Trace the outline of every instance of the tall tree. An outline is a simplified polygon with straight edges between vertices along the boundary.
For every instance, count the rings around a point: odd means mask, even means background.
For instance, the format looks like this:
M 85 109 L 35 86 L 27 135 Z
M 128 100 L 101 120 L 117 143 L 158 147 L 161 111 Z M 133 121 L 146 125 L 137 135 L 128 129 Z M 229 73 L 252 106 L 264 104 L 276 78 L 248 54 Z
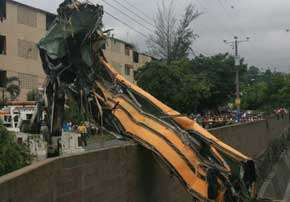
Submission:
M 196 57 L 192 60 L 192 68 L 195 75 L 200 75 L 200 76 L 208 78 L 211 84 L 211 96 L 203 101 L 201 108 L 204 109 L 212 109 L 212 110 L 216 109 L 220 106 L 226 105 L 229 102 L 235 97 L 235 76 L 234 59 L 232 55 L 227 54 L 219 54 L 209 57 L 205 57 L 201 55 Z M 240 65 L 240 72 L 241 78 L 246 71 L 246 65 Z
M 198 12 L 192 4 L 189 4 L 186 8 L 185 13 L 183 17 L 179 22 L 176 28 L 176 32 L 174 40 L 172 54 L 172 59 L 170 60 L 176 60 L 182 58 L 187 58 L 192 49 L 191 45 L 194 39 L 195 39 L 199 36 L 198 35 L 194 33 L 193 29 L 190 26 L 194 19 L 196 19 L 201 13 Z
M 191 45 L 193 41 L 197 36 L 191 27 L 191 23 L 201 14 L 191 3 L 186 7 L 184 15 L 178 22 L 178 20 L 174 11 L 173 0 L 167 6 L 163 0 L 161 7 L 160 5 L 158 8 L 157 13 L 155 17 L 155 22 L 154 31 L 150 38 L 148 42 L 148 48 L 152 55 L 165 60 L 169 63 L 174 60 L 188 57 L 191 49 Z
M 205 99 L 207 99 L 210 95 L 210 91 L 211 87 L 210 83 L 208 79 L 204 77 L 199 77 L 198 75 L 194 75 L 191 67 L 192 65 L 190 60 L 184 59 L 185 60 L 174 61 L 168 64 L 164 61 L 153 61 L 146 64 L 143 68 L 138 70 L 136 76 L 138 80 L 138 85 L 166 104 L 182 113 L 190 113 L 194 112 L 199 111 L 199 107 Z

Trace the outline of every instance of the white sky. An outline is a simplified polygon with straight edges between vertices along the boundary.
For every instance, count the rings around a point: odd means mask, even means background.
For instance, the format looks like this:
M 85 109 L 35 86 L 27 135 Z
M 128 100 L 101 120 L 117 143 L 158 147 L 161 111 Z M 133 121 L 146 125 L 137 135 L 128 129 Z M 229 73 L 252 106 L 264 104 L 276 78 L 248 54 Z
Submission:
M 182 15 L 185 7 L 190 3 L 195 4 L 198 9 L 204 13 L 192 25 L 196 33 L 201 36 L 193 44 L 193 49 L 200 52 L 211 55 L 223 52 L 232 52 L 233 50 L 227 45 L 223 43 L 224 39 L 231 40 L 235 35 L 243 39 L 247 36 L 251 38 L 250 42 L 240 44 L 240 55 L 245 58 L 248 64 L 257 66 L 265 69 L 268 67 L 282 71 L 290 72 L 290 32 L 286 32 L 286 29 L 290 29 L 290 0 L 174 0 L 175 11 L 178 16 Z M 109 16 L 105 14 L 104 21 L 106 28 L 114 28 L 114 36 L 136 44 L 141 50 L 145 51 L 146 45 L 146 39 L 139 34 Z M 104 0 L 124 11 L 126 10 L 116 3 L 116 1 L 121 2 L 127 7 L 143 16 L 146 20 L 151 22 L 158 5 L 163 0 Z M 121 13 L 113 8 L 103 3 L 103 0 L 91 0 L 91 2 L 104 5 L 105 10 L 115 16 L 119 19 L 126 22 L 147 36 L 149 31 L 144 28 L 145 22 L 140 19 L 132 13 L 126 12 L 129 15 L 142 24 L 143 26 L 137 24 Z M 58 5 L 63 0 L 19 0 L 17 1 L 55 13 Z M 127 2 L 133 4 L 136 8 L 131 7 Z M 152 30 L 149 24 L 147 29 Z M 138 9 L 142 10 L 141 14 Z

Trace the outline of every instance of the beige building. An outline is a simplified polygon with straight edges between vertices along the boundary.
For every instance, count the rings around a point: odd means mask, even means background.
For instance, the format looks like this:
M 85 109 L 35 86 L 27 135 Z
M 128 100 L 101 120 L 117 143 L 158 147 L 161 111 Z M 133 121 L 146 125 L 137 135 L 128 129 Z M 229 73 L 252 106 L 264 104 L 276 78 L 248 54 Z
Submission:
M 7 77 L 15 76 L 19 78 L 21 90 L 20 100 L 26 99 L 27 92 L 33 89 L 41 87 L 45 79 L 45 75 L 42 69 L 41 60 L 36 45 L 41 38 L 46 32 L 48 27 L 56 15 L 12 0 L 7 0 L 6 9 L 7 18 L 1 23 L 0 21 L 0 80 L 3 75 L 7 74 Z M 134 72 L 139 67 L 152 59 L 152 58 L 134 51 L 134 46 L 121 40 L 110 38 L 107 43 L 105 51 L 105 54 L 110 63 L 123 75 L 132 82 L 134 82 Z
M 53 15 L 49 13 L 11 0 L 7 0 L 6 9 L 6 19 L 1 23 L 0 21 L 0 67 L 2 75 L 7 73 L 7 77 L 15 76 L 19 78 L 21 90 L 21 94 L 19 99 L 26 99 L 26 95 L 28 91 L 34 88 L 40 88 L 45 78 L 45 74 L 42 70 L 41 62 L 36 44 L 46 32 L 47 24 L 53 19 Z
M 151 61 L 152 59 L 151 57 L 145 54 L 139 53 L 135 50 L 134 45 L 131 44 L 121 40 L 113 38 L 109 38 L 107 42 L 106 47 L 104 51 L 105 56 L 115 69 L 120 73 L 127 79 L 130 81 L 135 83 L 134 76 L 136 70 L 141 67 L 146 63 Z

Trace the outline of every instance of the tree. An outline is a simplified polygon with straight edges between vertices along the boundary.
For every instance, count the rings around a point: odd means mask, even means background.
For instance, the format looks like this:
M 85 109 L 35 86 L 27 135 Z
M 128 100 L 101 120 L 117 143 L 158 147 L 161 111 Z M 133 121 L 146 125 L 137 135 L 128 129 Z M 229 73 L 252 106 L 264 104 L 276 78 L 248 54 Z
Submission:
M 227 54 L 218 54 L 213 56 L 207 57 L 201 55 L 196 57 L 192 60 L 192 64 L 193 74 L 203 77 L 207 78 L 211 85 L 210 94 L 208 98 L 203 100 L 202 105 L 199 107 L 205 110 L 217 110 L 219 106 L 224 106 L 234 99 L 236 90 L 235 89 L 235 74 L 234 59 L 232 55 Z M 240 72 L 241 78 L 245 74 L 246 70 L 246 65 L 240 65 Z
M 149 52 L 158 58 L 166 60 L 168 64 L 169 63 L 175 60 L 183 58 L 187 58 L 190 52 L 192 42 L 197 36 L 193 31 L 193 30 L 190 26 L 193 21 L 201 14 L 191 3 L 186 7 L 184 16 L 178 21 L 174 12 L 173 1 L 168 5 L 165 5 L 164 0 L 162 4 L 158 9 L 155 19 L 154 33 L 150 37 L 148 44 Z
M 248 82 L 242 85 L 242 94 L 243 92 L 242 101 L 242 109 L 255 109 L 262 110 L 271 111 L 276 108 L 282 107 L 289 108 L 290 106 L 290 75 L 285 73 L 277 72 L 273 72 L 269 69 L 264 72 L 260 72 L 258 78 Z M 249 78 L 253 75 L 253 71 L 249 69 L 247 73 Z
M 263 79 L 261 77 L 262 73 L 258 67 L 254 66 L 250 66 L 247 70 L 243 77 L 242 79 L 241 77 L 242 82 L 246 83 L 247 84 L 257 82 L 262 80 Z
M 164 61 L 153 61 L 147 64 L 136 72 L 136 77 L 138 85 L 168 105 L 177 110 L 184 113 L 201 112 L 209 110 L 215 110 L 217 111 L 220 106 L 224 106 L 233 101 L 235 94 L 235 77 L 234 58 L 227 54 L 219 54 L 214 56 L 208 57 L 201 55 L 191 60 L 188 59 L 184 59 L 173 61 L 169 64 Z M 243 64 L 240 68 L 242 77 L 246 72 L 247 66 Z
M 185 60 L 174 61 L 168 65 L 165 61 L 153 61 L 146 64 L 143 68 L 138 70 L 136 76 L 138 81 L 138 85 L 166 104 L 175 109 L 183 113 L 191 113 L 197 111 L 203 100 L 208 98 L 210 94 L 210 83 L 207 78 L 202 78 L 194 75 L 191 68 L 191 61 L 187 59 L 183 59 Z
M 268 86 L 266 82 L 264 81 L 259 81 L 261 82 L 256 82 L 252 84 L 250 83 L 248 83 L 248 85 L 243 87 L 242 93 L 242 97 L 241 102 L 242 100 L 241 107 L 242 109 L 253 110 L 261 109 L 265 108 L 266 102 L 267 104 L 268 94 Z
M 33 89 L 27 93 L 27 100 L 30 101 L 38 101 L 41 97 L 41 92 L 37 89 Z
M 20 82 L 18 78 L 16 77 L 7 77 L 4 82 L 4 86 L 2 94 L 2 101 L 4 104 L 5 100 L 4 93 L 6 91 L 9 93 L 10 97 L 11 100 L 15 100 L 20 94 Z
M 0 128 L 0 176 L 4 175 L 8 173 L 21 168 L 30 164 L 32 160 L 32 157 L 29 150 L 28 146 L 24 144 L 17 144 L 15 139 L 15 135 L 7 130 L 1 123 Z

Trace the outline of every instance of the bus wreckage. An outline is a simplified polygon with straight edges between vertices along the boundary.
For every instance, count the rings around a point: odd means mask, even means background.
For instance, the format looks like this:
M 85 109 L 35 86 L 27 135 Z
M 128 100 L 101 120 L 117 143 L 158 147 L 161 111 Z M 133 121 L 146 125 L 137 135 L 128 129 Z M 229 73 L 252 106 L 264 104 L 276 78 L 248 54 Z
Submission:
M 103 6 L 65 0 L 58 9 L 58 16 L 45 37 L 41 39 L 38 45 L 43 64 L 43 68 L 47 76 L 46 97 L 44 102 L 48 117 L 47 121 L 50 135 L 48 152 L 50 156 L 58 156 L 58 142 L 60 138 L 62 129 L 65 100 L 68 95 L 78 102 L 83 112 L 102 130 L 132 139 L 158 155 L 169 168 L 178 178 L 192 196 L 193 201 L 254 201 L 256 196 L 255 183 L 256 179 L 255 166 L 253 160 L 219 140 L 206 130 L 200 126 L 196 122 L 172 109 L 161 102 L 137 86 L 128 81 L 109 64 L 103 54 L 102 49 L 106 42 L 106 35 L 107 31 L 103 31 L 102 19 L 103 15 Z

